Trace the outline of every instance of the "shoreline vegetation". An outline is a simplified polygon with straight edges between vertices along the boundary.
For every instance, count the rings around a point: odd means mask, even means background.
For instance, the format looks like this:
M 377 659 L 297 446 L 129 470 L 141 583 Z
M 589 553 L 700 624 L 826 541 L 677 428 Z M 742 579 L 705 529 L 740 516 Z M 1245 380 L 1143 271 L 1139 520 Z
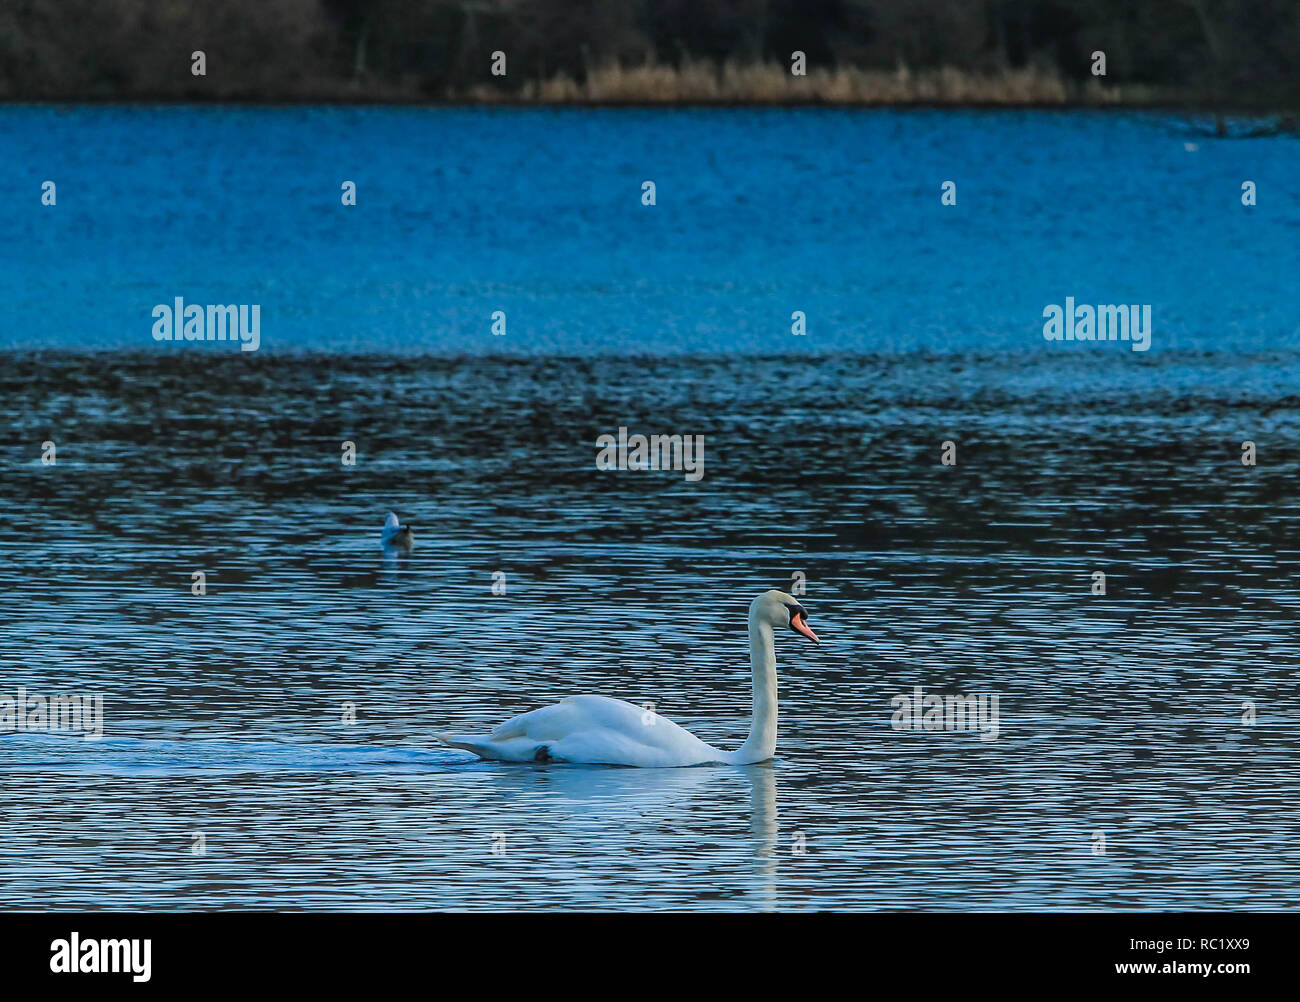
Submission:
M 0 13 L 0 103 L 125 103 L 408 104 L 486 106 L 766 106 L 1164 109 L 1209 116 L 1219 135 L 1300 133 L 1300 4 L 1293 0 L 1247 0 L 1235 5 L 1201 0 L 920 0 L 224 0 L 220 3 L 143 0 L 30 0 Z M 1229 121 L 1236 115 L 1256 119 L 1253 125 Z
M 301 81 L 272 95 L 251 92 L 241 86 L 182 86 L 168 90 L 151 89 L 129 95 L 93 92 L 74 97 L 0 94 L 0 104 L 206 103 L 292 105 L 313 104 L 387 104 L 447 106 L 708 107 L 772 107 L 1086 109 L 1169 110 L 1215 117 L 1277 118 L 1277 131 L 1300 132 L 1299 103 L 1252 95 L 1233 100 L 1163 85 L 1066 79 L 1054 70 L 1032 67 L 981 73 L 946 67 L 913 71 L 902 65 L 891 71 L 847 67 L 813 68 L 796 77 L 781 63 L 684 61 L 680 66 L 650 63 L 634 66 L 612 63 L 589 70 L 581 80 L 562 72 L 512 88 L 485 83 L 448 87 L 432 95 L 415 84 L 374 79 Z
M 0 95 L 0 104 L 214 104 L 284 106 L 392 106 L 568 108 L 776 108 L 809 107 L 851 109 L 1092 110 L 1163 111 L 1186 119 L 1189 133 L 1225 138 L 1252 138 L 1300 134 L 1300 101 L 1273 100 L 1255 95 L 1234 100 L 1167 86 L 1068 80 L 1052 70 L 1040 68 L 1007 69 L 989 73 L 974 73 L 950 67 L 913 71 L 901 66 L 892 72 L 848 67 L 809 70 L 805 76 L 793 76 L 783 64 L 688 61 L 679 66 L 648 64 L 632 67 L 610 64 L 589 71 L 581 81 L 565 73 L 526 82 L 515 90 L 482 82 L 430 95 L 414 85 L 375 80 L 315 81 L 267 97 L 237 89 L 187 87 L 178 92 L 144 93 L 127 97 L 100 93 L 72 99 L 34 99 Z
M 320 99 L 330 103 L 400 103 L 477 106 L 805 106 L 858 107 L 1157 108 L 1288 115 L 1290 104 L 1255 97 L 1233 102 L 1168 86 L 1068 80 L 1052 70 L 1034 67 L 979 73 L 951 67 L 914 70 L 902 65 L 891 71 L 854 67 L 814 68 L 797 77 L 779 62 L 754 63 L 686 61 L 678 65 L 648 63 L 631 67 L 613 63 L 593 68 L 580 78 L 561 72 L 547 78 L 530 80 L 513 89 L 486 83 L 450 87 L 432 96 L 416 88 L 372 80 L 312 88 L 289 99 L 289 104 Z

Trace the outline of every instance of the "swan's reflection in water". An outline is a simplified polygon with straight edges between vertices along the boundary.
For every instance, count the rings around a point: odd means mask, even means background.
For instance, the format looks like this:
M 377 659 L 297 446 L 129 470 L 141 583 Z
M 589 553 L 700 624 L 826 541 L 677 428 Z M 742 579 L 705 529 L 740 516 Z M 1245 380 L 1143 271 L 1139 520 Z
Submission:
M 383 561 L 383 569 L 388 570 L 400 565 L 404 566 L 410 563 L 411 555 L 411 547 L 404 547 L 390 544 L 385 542 L 381 544 L 381 549 Z
M 709 895 L 749 909 L 774 910 L 779 907 L 778 881 L 780 842 L 776 768 L 770 763 L 741 767 L 708 766 L 691 768 L 653 769 L 569 765 L 533 766 L 475 763 L 465 773 L 482 776 L 489 789 L 480 792 L 490 809 L 484 811 L 483 823 L 504 847 L 503 853 L 537 851 L 554 855 L 555 867 L 572 866 L 575 852 L 584 857 L 593 886 L 629 876 L 624 870 L 635 866 L 651 899 L 662 883 L 700 882 Z
M 776 780 L 776 768 L 770 763 L 751 765 L 743 769 L 750 783 L 750 829 L 757 880 L 756 887 L 757 904 L 764 912 L 778 908 L 777 877 L 779 854 L 778 838 L 779 834 Z

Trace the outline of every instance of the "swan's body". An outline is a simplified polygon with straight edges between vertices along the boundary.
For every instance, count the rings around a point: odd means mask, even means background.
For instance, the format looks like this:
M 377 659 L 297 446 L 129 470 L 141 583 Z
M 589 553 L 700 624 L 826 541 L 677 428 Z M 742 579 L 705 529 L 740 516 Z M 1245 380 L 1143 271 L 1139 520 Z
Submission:
M 755 599 L 750 608 L 748 624 L 753 678 L 753 712 L 748 739 L 732 753 L 711 746 L 678 725 L 644 707 L 606 696 L 580 695 L 511 718 L 486 735 L 437 735 L 445 744 L 473 752 L 483 758 L 513 762 L 562 762 L 649 767 L 678 767 L 717 763 L 744 765 L 770 760 L 775 752 L 777 728 L 777 693 L 774 628 L 789 628 L 816 641 L 816 636 L 806 624 L 806 612 L 793 597 L 778 591 L 769 591 Z
M 410 525 L 402 525 L 394 512 L 388 512 L 381 536 L 381 543 L 384 548 L 395 547 L 409 550 L 413 544 L 413 535 Z

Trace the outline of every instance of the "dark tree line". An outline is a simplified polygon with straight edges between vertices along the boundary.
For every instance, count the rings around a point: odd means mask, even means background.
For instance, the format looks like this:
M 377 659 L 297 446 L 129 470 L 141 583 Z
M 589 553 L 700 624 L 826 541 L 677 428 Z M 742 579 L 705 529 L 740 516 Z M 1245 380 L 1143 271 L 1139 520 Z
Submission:
M 563 74 L 581 85 L 593 68 L 608 66 L 787 63 L 793 50 L 806 52 L 810 68 L 853 67 L 888 71 L 948 68 L 971 74 L 992 74 L 1032 66 L 1081 85 L 1089 79 L 1092 51 L 1106 52 L 1108 81 L 1151 86 L 1176 102 L 1296 107 L 1300 102 L 1300 0 L 191 0 L 0 0 L 0 97 L 10 99 L 244 98 L 258 101 L 364 96 L 439 100 L 490 87 L 509 97 L 533 82 Z M 491 76 L 489 53 L 507 52 L 509 72 L 504 78 Z M 206 53 L 207 77 L 190 74 L 190 52 Z

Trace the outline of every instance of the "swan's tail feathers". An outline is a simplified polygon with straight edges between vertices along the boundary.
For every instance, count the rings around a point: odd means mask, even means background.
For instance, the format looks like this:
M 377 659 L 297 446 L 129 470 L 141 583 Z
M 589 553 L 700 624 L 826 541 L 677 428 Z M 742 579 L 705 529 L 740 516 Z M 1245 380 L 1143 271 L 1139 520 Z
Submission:
M 390 511 L 387 515 L 384 525 L 384 530 L 397 530 L 400 526 L 400 522 L 396 514 Z
M 443 744 L 450 747 L 468 751 L 486 759 L 499 757 L 495 754 L 490 737 L 475 735 L 460 735 L 442 732 L 434 732 L 434 737 Z

